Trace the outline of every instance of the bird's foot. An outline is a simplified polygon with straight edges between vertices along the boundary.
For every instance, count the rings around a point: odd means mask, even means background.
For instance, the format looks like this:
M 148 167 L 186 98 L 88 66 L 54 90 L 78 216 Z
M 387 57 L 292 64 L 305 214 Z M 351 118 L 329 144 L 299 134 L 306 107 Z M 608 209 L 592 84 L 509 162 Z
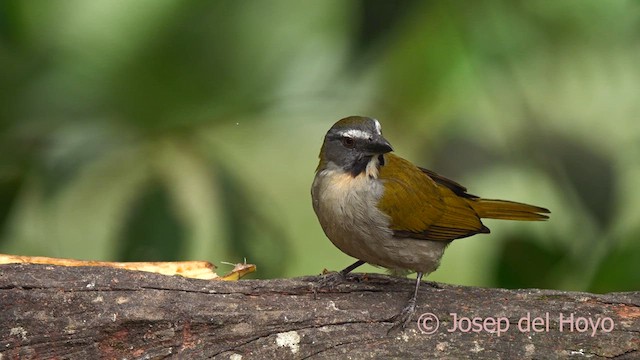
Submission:
M 416 311 L 416 298 L 412 297 L 408 302 L 407 305 L 403 308 L 401 312 L 392 318 L 394 325 L 388 330 L 387 335 L 393 335 L 405 329 L 412 319 L 412 318 Z
M 327 271 L 322 274 L 322 276 L 317 285 L 320 288 L 335 288 L 339 284 L 346 281 L 347 279 L 346 275 L 343 272 Z
M 336 272 L 332 271 L 330 272 L 325 270 L 321 276 L 321 279 L 317 283 L 312 285 L 312 289 L 314 294 L 314 299 L 317 298 L 317 294 L 319 290 L 326 289 L 333 289 L 339 284 L 347 280 L 345 274 L 342 272 Z

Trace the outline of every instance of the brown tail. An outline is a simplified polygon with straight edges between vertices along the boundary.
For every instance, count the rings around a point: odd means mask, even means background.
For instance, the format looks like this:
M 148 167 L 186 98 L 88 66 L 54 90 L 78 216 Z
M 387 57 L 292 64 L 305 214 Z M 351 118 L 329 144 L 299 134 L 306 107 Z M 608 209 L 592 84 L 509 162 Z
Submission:
M 511 220 L 538 221 L 550 218 L 546 214 L 551 213 L 548 209 L 516 202 L 501 200 L 493 200 L 487 199 L 475 198 L 468 200 L 471 206 L 481 218 L 485 218 Z

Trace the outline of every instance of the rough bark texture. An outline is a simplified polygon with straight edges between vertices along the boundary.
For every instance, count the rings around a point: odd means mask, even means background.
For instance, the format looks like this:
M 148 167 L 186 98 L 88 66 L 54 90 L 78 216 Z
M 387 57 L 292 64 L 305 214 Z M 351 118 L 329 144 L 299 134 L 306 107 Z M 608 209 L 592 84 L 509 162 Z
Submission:
M 312 289 L 319 277 L 229 282 L 197 280 L 132 271 L 95 267 L 66 268 L 52 265 L 0 265 L 0 359 L 56 358 L 61 359 L 136 358 L 227 359 L 446 358 L 555 358 L 560 357 L 621 358 L 640 359 L 640 292 L 599 295 L 583 293 L 528 289 L 524 290 L 491 289 L 424 283 L 419 294 L 416 320 L 422 313 L 431 313 L 439 317 L 439 328 L 431 335 L 422 332 L 435 330 L 435 323 L 427 321 L 425 315 L 402 332 L 388 335 L 392 317 L 400 311 L 413 288 L 413 281 L 378 275 L 358 275 L 332 289 L 320 291 L 315 299 Z M 486 322 L 473 324 L 465 318 L 481 317 Z M 489 332 L 499 327 L 510 327 L 501 333 Z M 457 320 L 457 328 L 450 332 Z M 492 326 L 492 318 L 499 326 Z

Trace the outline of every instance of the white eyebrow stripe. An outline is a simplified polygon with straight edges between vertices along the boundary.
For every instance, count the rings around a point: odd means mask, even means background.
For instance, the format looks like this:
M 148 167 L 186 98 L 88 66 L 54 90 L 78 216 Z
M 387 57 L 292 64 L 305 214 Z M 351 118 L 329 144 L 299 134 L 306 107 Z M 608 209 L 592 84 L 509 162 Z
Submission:
M 372 137 L 372 136 L 369 132 L 357 129 L 350 129 L 341 133 L 342 136 L 348 136 L 354 138 L 368 139 Z
M 378 120 L 377 119 L 373 119 L 375 124 L 375 128 L 378 135 L 381 135 L 381 126 Z

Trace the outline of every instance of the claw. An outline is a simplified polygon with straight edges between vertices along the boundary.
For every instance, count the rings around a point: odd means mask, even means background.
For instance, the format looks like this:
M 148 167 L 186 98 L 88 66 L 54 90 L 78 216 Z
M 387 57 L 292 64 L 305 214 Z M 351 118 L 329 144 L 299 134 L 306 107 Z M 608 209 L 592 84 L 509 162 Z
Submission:
M 314 300 L 317 299 L 318 290 L 323 289 L 333 289 L 339 284 L 346 281 L 346 276 L 341 272 L 330 272 L 323 274 L 321 279 L 317 283 L 312 285 L 312 289 L 314 294 Z
M 336 287 L 340 283 L 346 281 L 346 275 L 353 270 L 358 267 L 364 264 L 366 262 L 359 260 L 339 272 L 329 272 L 325 269 L 322 274 L 322 278 L 317 285 L 312 285 L 312 290 L 314 294 L 314 300 L 317 299 L 317 295 L 318 289 L 327 288 L 331 289 Z
M 407 327 L 416 311 L 416 298 L 411 298 L 401 312 L 392 318 L 394 325 L 388 330 L 388 334 L 391 335 L 397 332 L 402 331 Z
M 407 304 L 400 313 L 392 318 L 394 324 L 386 334 L 391 335 L 399 331 L 403 331 L 407 326 L 411 320 L 416 311 L 416 304 L 419 286 L 422 278 L 423 274 L 422 272 L 418 272 L 416 282 L 415 289 L 413 294 L 407 303 Z

